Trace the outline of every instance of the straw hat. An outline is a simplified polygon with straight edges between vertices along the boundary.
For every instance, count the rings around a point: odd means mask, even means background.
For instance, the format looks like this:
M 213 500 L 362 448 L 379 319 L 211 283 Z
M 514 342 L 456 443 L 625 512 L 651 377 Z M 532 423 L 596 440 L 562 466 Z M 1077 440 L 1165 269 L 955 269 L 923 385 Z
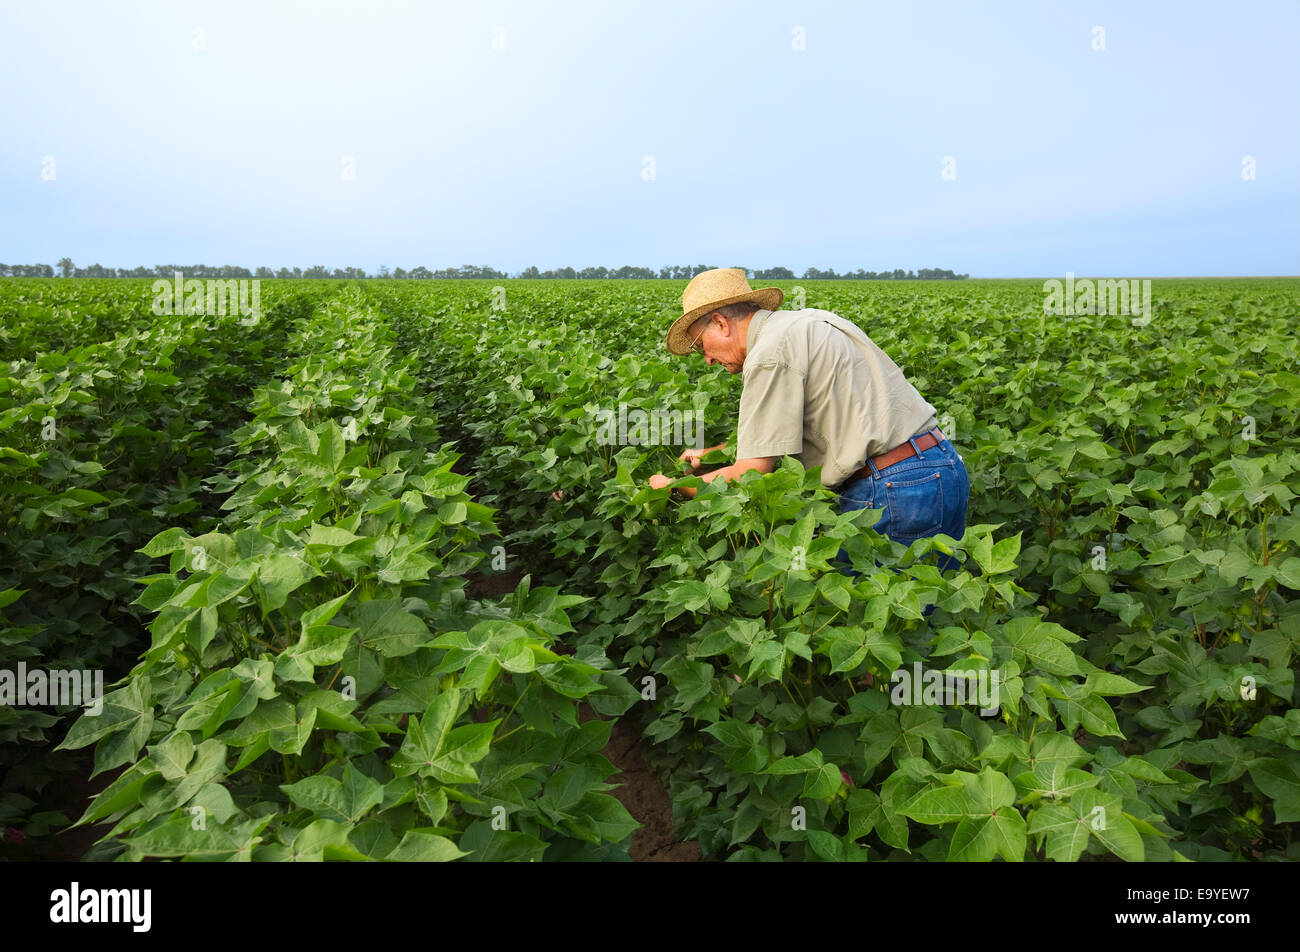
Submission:
M 735 267 L 703 271 L 691 280 L 682 295 L 683 313 L 672 325 L 667 334 L 667 347 L 673 354 L 686 355 L 692 352 L 692 342 L 687 330 L 699 317 L 715 309 L 734 303 L 754 301 L 767 310 L 777 310 L 783 299 L 783 292 L 777 287 L 751 289 L 743 270 Z

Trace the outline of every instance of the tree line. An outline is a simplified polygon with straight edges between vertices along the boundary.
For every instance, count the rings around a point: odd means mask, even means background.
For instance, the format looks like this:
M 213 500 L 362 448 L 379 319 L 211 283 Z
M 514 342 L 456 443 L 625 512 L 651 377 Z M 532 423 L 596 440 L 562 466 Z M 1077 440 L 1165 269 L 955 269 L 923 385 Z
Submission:
M 715 269 L 715 265 L 665 266 L 658 270 L 644 267 L 626 266 L 615 269 L 596 267 L 577 269 L 566 267 L 542 271 L 533 265 L 514 275 L 485 266 L 466 265 L 456 268 L 433 270 L 420 266 L 411 269 L 380 267 L 374 275 L 356 267 L 330 269 L 319 264 L 305 269 L 282 267 L 276 270 L 266 267 L 251 269 L 228 265 L 157 265 L 153 267 L 115 268 L 95 264 L 82 268 L 65 257 L 58 262 L 57 269 L 47 264 L 21 265 L 0 263 L 0 277 L 131 278 L 171 278 L 178 270 L 188 278 L 211 279 L 452 279 L 465 278 L 488 279 L 689 279 L 703 271 Z M 740 268 L 752 280 L 802 279 L 815 280 L 957 280 L 969 278 L 969 274 L 957 274 L 948 269 L 930 268 L 911 270 L 838 272 L 810 267 L 801 275 L 783 266 L 764 269 Z

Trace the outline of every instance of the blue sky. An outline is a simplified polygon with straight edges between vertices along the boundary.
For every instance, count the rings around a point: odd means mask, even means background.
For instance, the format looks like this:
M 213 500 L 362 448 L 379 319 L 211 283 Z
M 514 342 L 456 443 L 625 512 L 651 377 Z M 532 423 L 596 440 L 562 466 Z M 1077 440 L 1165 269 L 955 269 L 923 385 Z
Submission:
M 1100 2 L 845 2 L 475 3 L 14 2 L 0 8 L 0 262 L 129 265 L 169 263 L 440 268 L 470 263 L 500 268 L 690 264 L 880 269 L 942 267 L 985 277 L 1300 274 L 1300 3 Z M 1255 180 L 1241 177 L 1244 156 L 1255 159 Z M 954 158 L 955 179 L 942 177 L 944 156 Z M 1097 26 L 1104 27 L 1105 50 L 1093 50 Z

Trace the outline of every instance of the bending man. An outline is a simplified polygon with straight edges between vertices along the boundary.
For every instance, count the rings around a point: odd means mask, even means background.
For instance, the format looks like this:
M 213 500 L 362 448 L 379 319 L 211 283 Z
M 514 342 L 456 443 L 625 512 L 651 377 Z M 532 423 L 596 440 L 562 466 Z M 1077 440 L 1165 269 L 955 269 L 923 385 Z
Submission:
M 970 481 L 963 460 L 938 428 L 935 408 L 907 381 L 899 367 L 855 324 L 823 309 L 778 310 L 784 294 L 777 288 L 751 289 L 741 269 L 714 269 L 695 276 L 683 293 L 683 313 L 668 330 L 667 345 L 673 354 L 702 353 L 708 365 L 721 364 L 730 372 L 743 374 L 736 463 L 701 475 L 704 480 L 733 479 L 751 469 L 771 473 L 782 455 L 795 456 L 807 469 L 820 465 L 822 483 L 837 492 L 841 511 L 868 507 L 885 508 L 875 531 L 903 543 L 942 532 L 959 540 L 964 533 Z M 710 450 L 688 450 L 681 455 L 698 473 L 700 456 Z M 673 480 L 656 473 L 649 481 L 652 488 L 664 488 Z M 944 555 L 939 568 L 956 567 L 956 561 Z

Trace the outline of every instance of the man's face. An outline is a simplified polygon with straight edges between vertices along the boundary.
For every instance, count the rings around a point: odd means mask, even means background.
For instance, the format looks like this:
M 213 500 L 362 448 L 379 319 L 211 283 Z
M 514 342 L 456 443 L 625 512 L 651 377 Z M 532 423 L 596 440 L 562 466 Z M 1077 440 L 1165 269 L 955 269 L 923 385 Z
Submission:
M 746 354 L 744 328 L 728 320 L 718 312 L 709 315 L 709 325 L 698 341 L 708 365 L 721 364 L 732 374 L 739 373 L 742 369 Z

